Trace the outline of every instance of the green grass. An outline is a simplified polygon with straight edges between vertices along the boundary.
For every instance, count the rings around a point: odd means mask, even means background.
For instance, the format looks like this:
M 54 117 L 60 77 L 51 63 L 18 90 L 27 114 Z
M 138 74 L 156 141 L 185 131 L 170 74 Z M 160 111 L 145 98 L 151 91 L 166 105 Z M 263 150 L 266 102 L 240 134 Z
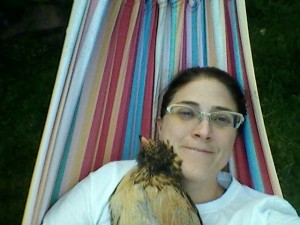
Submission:
M 0 212 L 1 224 L 20 224 L 37 153 L 50 100 L 60 57 L 65 33 L 65 28 L 47 33 L 27 33 L 0 43 L 1 50 L 0 61 L 0 113 L 1 117 L 0 124 L 0 169 L 1 180 L 0 185 Z M 266 127 L 272 152 L 284 195 L 289 202 L 300 212 L 300 196 L 298 192 L 300 185 L 300 147 L 299 139 L 300 129 L 298 117 L 300 106 L 299 80 L 300 45 L 299 41 L 300 33 L 299 29 L 300 19 L 298 15 L 300 8 L 298 1 L 270 1 L 255 0 L 247 2 L 248 22 L 258 89 Z
M 297 14 L 300 9 L 300 3 L 296 1 L 269 1 L 269 4 L 262 4 L 261 1 L 252 1 L 248 6 L 248 19 L 250 36 L 257 83 L 261 104 L 270 145 L 276 168 L 283 192 L 285 198 L 300 212 L 300 196 L 298 193 L 300 186 L 300 138 L 299 140 L 300 126 L 298 118 L 300 114 L 300 78 L 299 80 L 300 44 L 299 40 L 300 32 L 300 18 Z

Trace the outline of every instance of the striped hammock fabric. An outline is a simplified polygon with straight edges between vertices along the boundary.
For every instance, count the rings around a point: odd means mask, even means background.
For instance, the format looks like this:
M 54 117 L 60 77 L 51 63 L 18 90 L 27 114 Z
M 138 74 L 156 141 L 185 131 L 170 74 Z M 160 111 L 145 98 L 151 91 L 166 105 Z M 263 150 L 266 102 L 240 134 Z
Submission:
M 39 225 L 46 211 L 58 198 L 91 172 L 108 162 L 123 159 L 134 159 L 139 149 L 139 134 L 149 138 L 155 136 L 155 119 L 159 109 L 160 95 L 177 71 L 192 66 L 216 66 L 234 75 L 245 91 L 248 103 L 248 110 L 243 137 L 238 139 L 229 167 L 231 173 L 241 182 L 259 191 L 271 194 L 282 195 L 269 146 L 263 121 L 256 85 L 249 39 L 246 11 L 244 0 L 75 0 L 73 6 L 56 81 L 33 176 L 23 219 L 23 225 Z

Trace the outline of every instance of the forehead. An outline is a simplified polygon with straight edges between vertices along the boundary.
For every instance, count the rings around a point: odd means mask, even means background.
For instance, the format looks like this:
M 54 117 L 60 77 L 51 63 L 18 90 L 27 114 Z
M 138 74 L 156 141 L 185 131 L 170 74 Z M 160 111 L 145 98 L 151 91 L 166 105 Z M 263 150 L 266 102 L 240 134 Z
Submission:
M 187 101 L 191 101 L 197 103 L 201 109 L 210 110 L 213 108 L 220 107 L 227 108 L 233 111 L 237 111 L 237 107 L 233 99 L 231 94 L 225 85 L 219 81 L 215 79 L 211 78 L 199 78 L 187 84 L 179 89 L 174 96 L 170 104 L 177 103 Z

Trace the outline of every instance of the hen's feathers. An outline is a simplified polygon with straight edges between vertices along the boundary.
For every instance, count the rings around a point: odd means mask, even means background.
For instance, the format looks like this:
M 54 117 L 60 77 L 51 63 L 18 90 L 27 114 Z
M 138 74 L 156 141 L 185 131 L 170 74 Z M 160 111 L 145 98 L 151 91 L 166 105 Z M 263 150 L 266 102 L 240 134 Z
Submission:
M 181 161 L 173 151 L 173 148 L 160 141 L 146 140 L 142 140 L 141 145 L 141 150 L 137 159 L 138 165 L 131 170 L 124 176 L 111 196 L 109 201 L 111 216 L 111 224 L 115 225 L 202 225 L 201 220 L 196 207 L 182 187 L 181 180 L 182 182 Z

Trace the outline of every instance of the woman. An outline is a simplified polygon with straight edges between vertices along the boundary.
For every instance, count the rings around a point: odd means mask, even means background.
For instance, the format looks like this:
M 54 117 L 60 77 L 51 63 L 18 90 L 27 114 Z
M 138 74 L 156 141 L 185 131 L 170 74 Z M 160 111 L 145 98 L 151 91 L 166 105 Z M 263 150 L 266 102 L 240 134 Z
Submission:
M 227 73 L 216 68 L 209 67 L 203 68 L 196 67 L 185 70 L 179 73 L 169 86 L 163 98 L 161 113 L 157 120 L 157 128 L 159 139 L 169 143 L 173 146 L 175 151 L 182 160 L 183 184 L 185 189 L 195 204 L 201 216 L 204 225 L 223 225 L 228 224 L 232 225 L 267 224 L 300 224 L 300 220 L 296 212 L 288 202 L 278 197 L 266 195 L 242 185 L 228 173 L 220 172 L 227 164 L 232 153 L 235 140 L 241 131 L 242 124 L 246 113 L 246 108 L 243 94 L 236 82 Z M 133 161 L 122 161 L 109 163 L 87 177 L 55 204 L 45 217 L 44 224 L 99 224 L 103 225 L 110 224 L 110 218 L 108 204 L 108 199 L 121 179 L 137 163 Z

